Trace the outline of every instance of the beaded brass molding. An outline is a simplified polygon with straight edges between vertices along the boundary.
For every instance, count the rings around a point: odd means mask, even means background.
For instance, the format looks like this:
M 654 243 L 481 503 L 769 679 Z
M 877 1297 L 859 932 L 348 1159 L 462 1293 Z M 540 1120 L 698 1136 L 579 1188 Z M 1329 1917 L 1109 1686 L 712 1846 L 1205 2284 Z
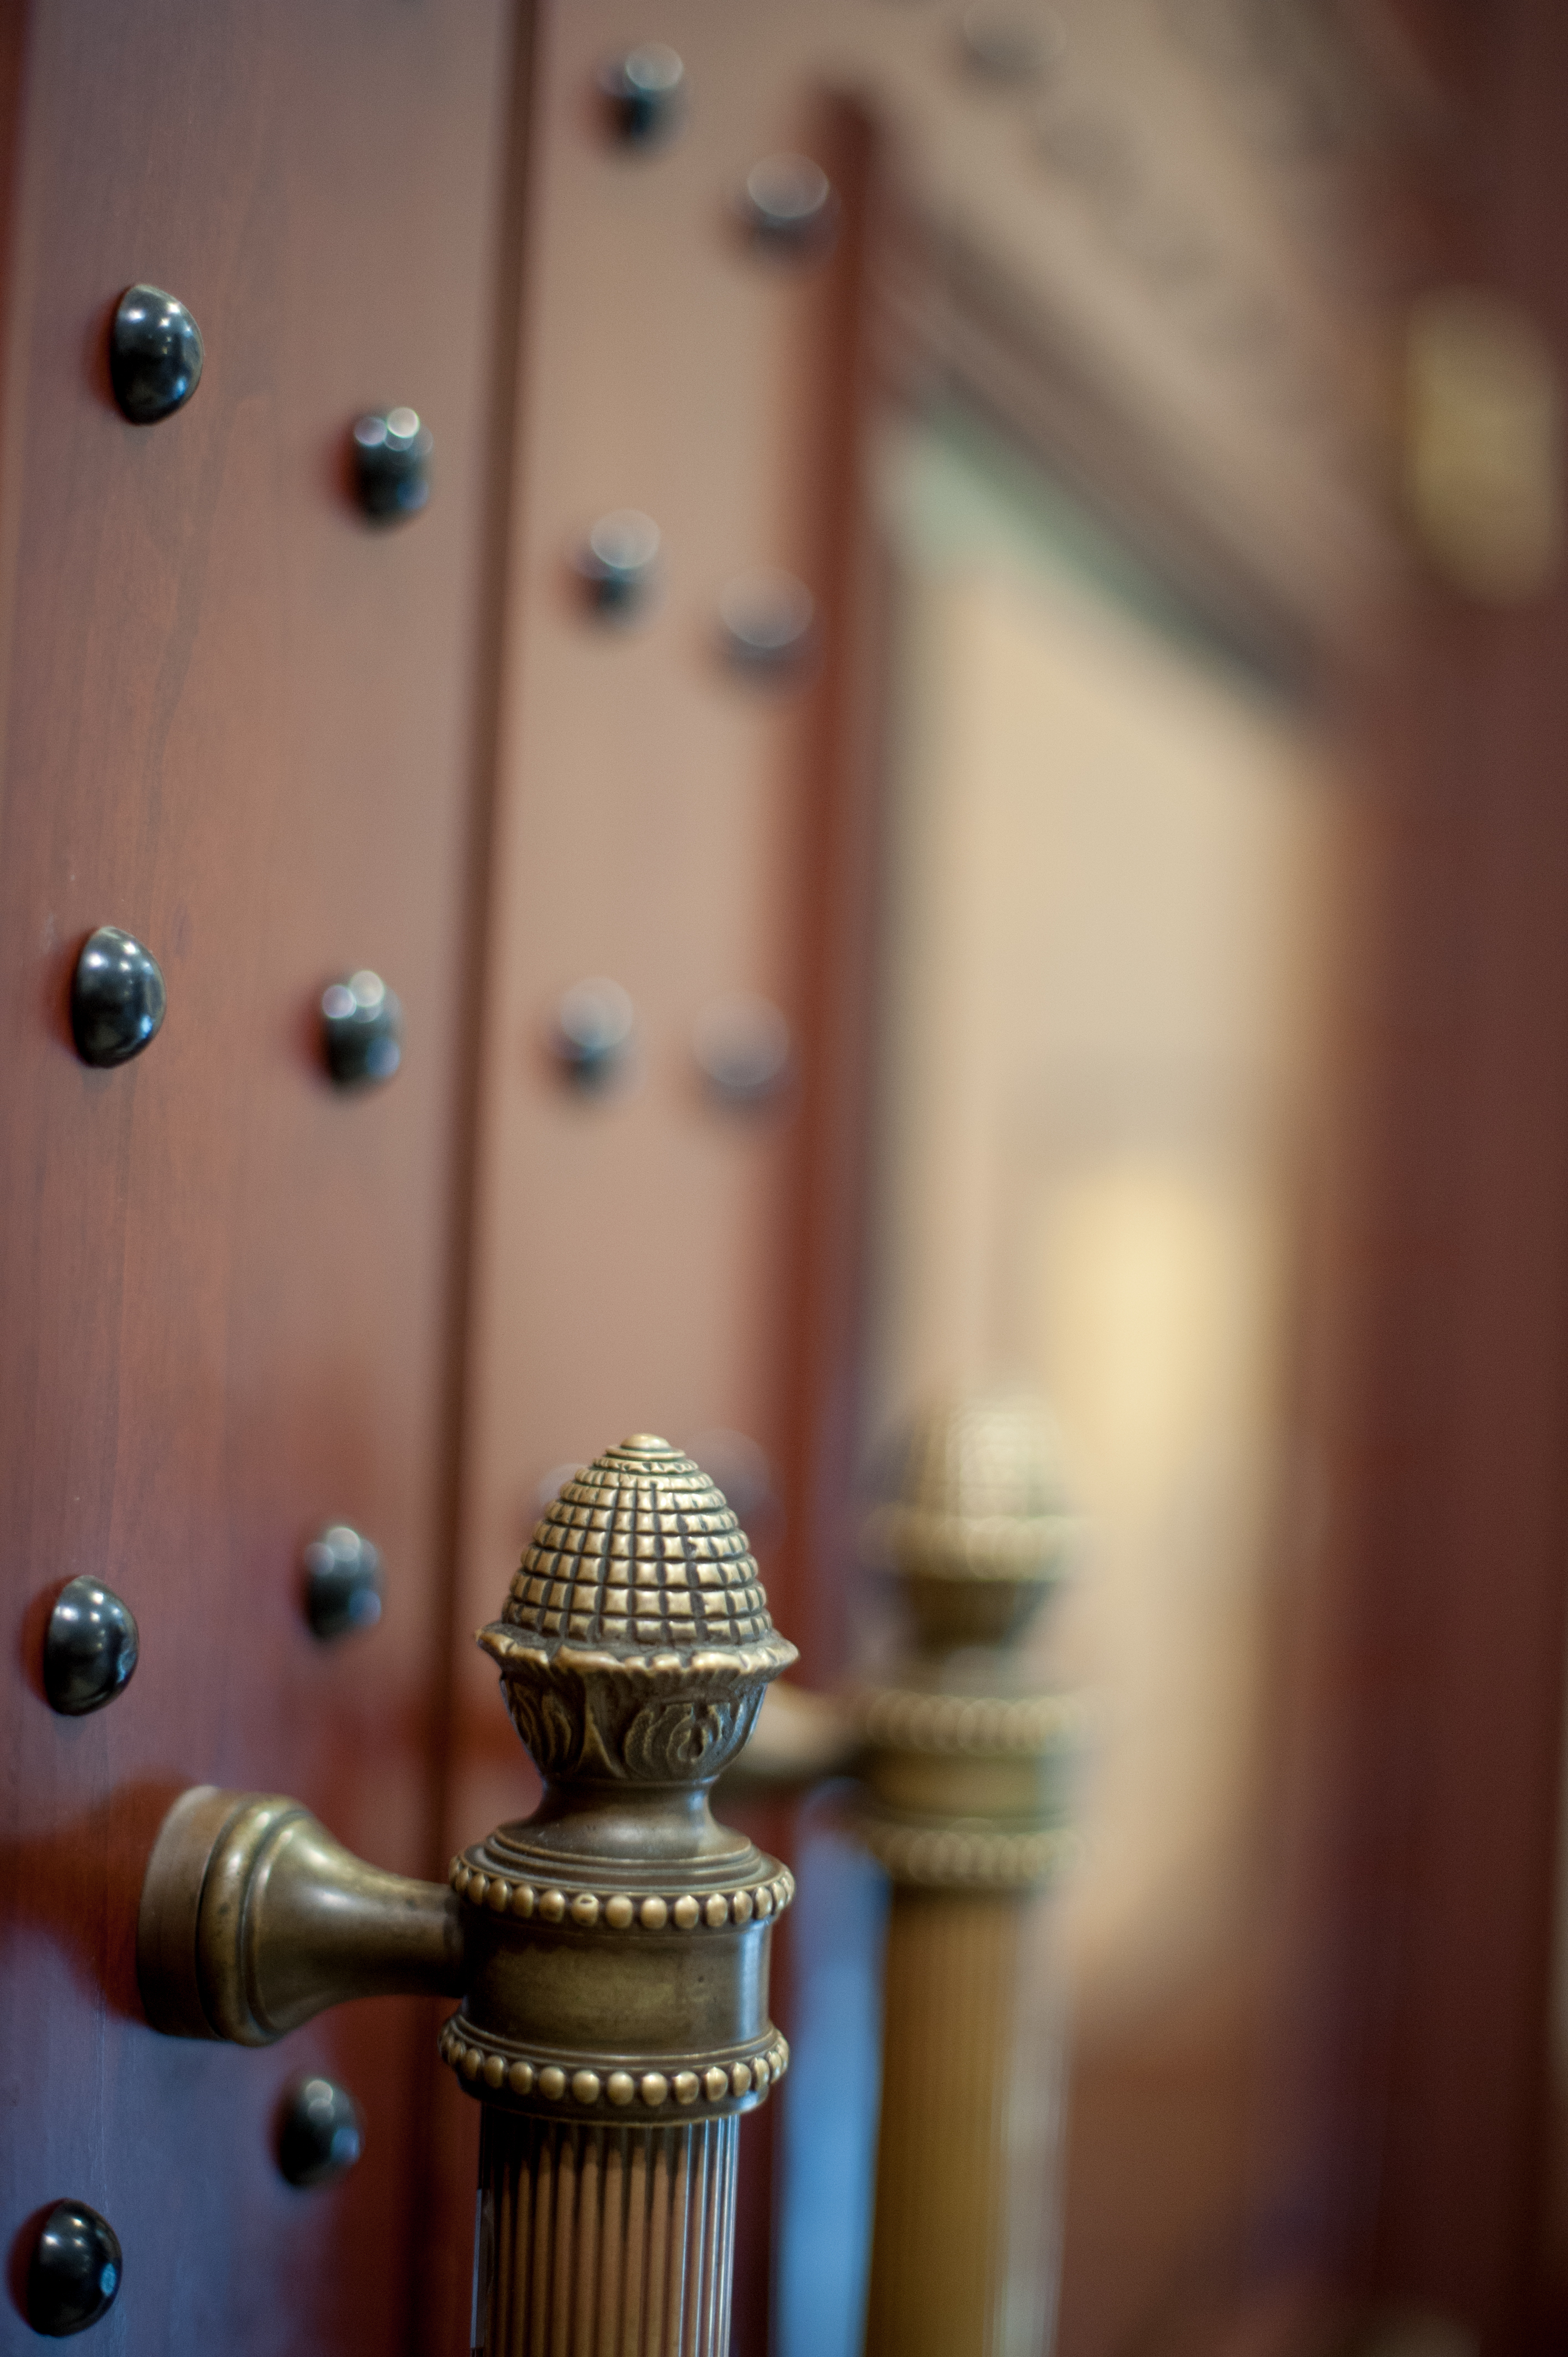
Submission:
M 585 2115 L 628 2111 L 659 2113 L 701 2106 L 704 2113 L 737 2114 L 751 2109 L 788 2071 L 789 2047 L 781 2033 L 769 2029 L 766 2044 L 740 2055 L 731 2052 L 661 2058 L 659 2070 L 647 2068 L 644 2058 L 521 2053 L 487 2038 L 459 2013 L 444 2026 L 439 2041 L 440 2058 L 478 2093 L 539 2110 L 537 2099 Z
M 896 1882 L 932 1889 L 1021 1889 L 1050 1881 L 1078 1856 L 1078 1837 L 1070 1828 L 1054 1827 L 1013 1831 L 993 1824 L 908 1823 L 865 1806 L 855 1810 L 852 1821 L 857 1838 Z
M 773 1627 L 745 1535 L 719 1491 L 693 1461 L 654 1436 L 636 1435 L 575 1475 L 538 1523 L 499 1619 L 477 1633 L 499 1668 L 508 1711 L 545 1780 L 538 1809 L 453 1857 L 446 1887 L 384 1874 L 345 1852 L 295 1802 L 197 1788 L 169 1812 L 147 1869 L 138 1928 L 138 1972 L 149 2020 L 168 2033 L 265 2043 L 334 2002 L 386 1989 L 435 1992 L 461 2000 L 438 2040 L 459 2086 L 507 2121 L 524 2161 L 540 2136 L 657 2136 L 726 2176 L 714 2190 L 713 2218 L 733 2232 L 734 2116 L 757 2106 L 788 2067 L 789 2049 L 766 2010 L 770 1925 L 794 1895 L 789 1871 L 713 1819 L 711 1784 L 748 1735 L 768 1684 L 796 1658 Z M 729 2337 L 727 2243 L 671 2301 L 701 2303 L 667 2319 L 682 2350 L 719 2357 Z M 510 2312 L 510 2270 L 534 2267 L 528 2223 L 503 2238 L 481 2292 L 497 2314 Z
M 453 1859 L 447 1878 L 459 1897 L 470 1904 L 527 1919 L 537 1913 L 542 1922 L 566 1921 L 589 1929 L 602 1921 L 611 1931 L 660 1932 L 669 1926 L 682 1932 L 767 1921 L 783 1912 L 794 1896 L 794 1878 L 783 1867 L 768 1879 L 730 1892 L 714 1889 L 703 1897 L 692 1891 L 638 1893 L 620 1889 L 604 1895 L 569 1881 L 543 1888 L 497 1871 L 483 1856 L 466 1853 Z
M 866 1687 L 851 1695 L 850 1706 L 866 1743 L 935 1753 L 1038 1753 L 1079 1743 L 1084 1725 L 1083 1704 L 1077 1695 L 1055 1692 L 1003 1696 L 904 1687 Z

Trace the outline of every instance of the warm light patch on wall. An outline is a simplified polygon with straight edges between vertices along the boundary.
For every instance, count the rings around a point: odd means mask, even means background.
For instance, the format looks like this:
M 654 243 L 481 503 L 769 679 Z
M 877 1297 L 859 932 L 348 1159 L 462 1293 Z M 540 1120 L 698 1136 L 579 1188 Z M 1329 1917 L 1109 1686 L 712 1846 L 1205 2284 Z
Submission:
M 1071 1435 L 1081 1501 L 1093 1530 L 1092 1573 L 1074 1600 L 1071 1652 L 1099 1687 L 1099 1767 L 1089 1781 L 1085 1828 L 1091 1861 L 1074 1895 L 1069 1928 L 1083 2006 L 1101 2018 L 1162 1989 L 1225 1931 L 1244 1887 L 1262 1609 L 1257 1572 L 1267 1540 L 1277 1422 L 1286 1236 L 1269 1174 L 1155 1150 L 1095 1159 L 1044 1189 L 1036 1209 L 1032 1275 L 1038 1372 Z

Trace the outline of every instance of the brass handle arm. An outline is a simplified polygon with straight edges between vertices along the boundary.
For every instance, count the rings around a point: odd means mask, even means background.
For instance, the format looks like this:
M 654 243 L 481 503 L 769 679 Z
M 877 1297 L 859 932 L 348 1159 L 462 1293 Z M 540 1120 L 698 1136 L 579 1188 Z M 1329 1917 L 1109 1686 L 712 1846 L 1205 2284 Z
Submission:
M 338 2002 L 381 1994 L 462 1995 L 466 1984 L 464 1932 L 460 1905 L 452 1890 L 372 1867 L 350 1854 L 298 1803 L 282 1796 L 225 1792 L 206 1785 L 185 1792 L 166 1818 L 148 1864 L 138 1920 L 137 1964 L 144 2006 L 154 2027 L 167 2033 L 264 2045 Z

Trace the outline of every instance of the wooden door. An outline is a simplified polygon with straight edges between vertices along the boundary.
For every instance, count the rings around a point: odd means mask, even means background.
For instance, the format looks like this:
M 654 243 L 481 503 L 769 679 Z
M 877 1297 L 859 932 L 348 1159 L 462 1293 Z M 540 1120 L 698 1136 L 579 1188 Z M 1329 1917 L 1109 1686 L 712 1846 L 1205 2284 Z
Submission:
M 74 2196 L 102 2211 L 124 2245 L 124 2287 L 95 2342 L 107 2351 L 386 2352 L 407 2339 L 421 2118 L 435 2075 L 428 2019 L 400 2002 L 351 2009 L 262 2055 L 160 2040 L 140 2019 L 132 1957 L 136 1891 L 154 1825 L 174 1790 L 198 1781 L 296 1792 L 363 1854 L 403 1870 L 432 1870 L 447 1631 L 446 1581 L 469 1074 L 488 613 L 494 610 L 496 419 L 510 420 L 520 12 L 500 0 L 297 0 L 260 10 L 224 0 L 152 0 L 131 10 L 43 0 L 5 11 L 3 91 L 7 151 L 0 584 L 4 735 L 0 1412 L 6 1614 L 3 2186 L 12 2287 L 0 2346 L 33 2346 L 16 2298 L 38 2210 Z M 85 935 L 104 923 L 132 931 L 162 963 L 167 1020 L 140 1060 L 109 1071 L 79 1061 L 67 1019 L 68 982 Z M 117 1590 L 140 1621 L 141 1663 L 123 1695 L 95 1717 L 57 1717 L 38 1685 L 42 1626 L 62 1581 L 81 1573 Z M 128 425 L 110 396 L 105 340 L 116 299 L 144 280 L 187 302 L 205 338 L 205 373 L 189 405 L 154 426 Z M 354 416 L 394 403 L 416 406 L 435 435 L 434 497 L 416 519 L 379 531 L 354 506 L 346 463 Z M 337 1091 L 321 1067 L 317 1010 L 324 984 L 366 965 L 383 974 L 406 1010 L 403 1069 L 382 1089 Z M 296 2191 L 274 2165 L 275 2119 L 288 2083 L 317 2068 L 346 2084 L 366 2117 L 364 2160 L 333 2190 Z M 375 1631 L 324 1646 L 300 1612 L 301 1545 L 333 1521 L 355 1523 L 382 1550 L 386 1609 Z

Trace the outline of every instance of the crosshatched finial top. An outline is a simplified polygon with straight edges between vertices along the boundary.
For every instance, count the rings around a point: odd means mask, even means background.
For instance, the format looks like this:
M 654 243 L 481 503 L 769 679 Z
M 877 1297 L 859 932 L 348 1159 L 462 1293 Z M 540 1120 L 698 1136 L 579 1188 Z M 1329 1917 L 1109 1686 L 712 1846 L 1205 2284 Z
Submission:
M 722 1493 L 693 1460 L 657 1436 L 636 1433 L 568 1480 L 536 1526 L 504 1608 L 501 1625 L 522 1639 L 626 1659 L 658 1654 L 782 1654 L 746 1535 Z
M 877 1517 L 876 1536 L 896 1567 L 910 1576 L 932 1578 L 1047 1582 L 1058 1577 L 1074 1525 L 1069 1515 L 1059 1435 L 1044 1402 L 1026 1392 L 961 1396 L 936 1404 L 910 1429 L 898 1497 Z

